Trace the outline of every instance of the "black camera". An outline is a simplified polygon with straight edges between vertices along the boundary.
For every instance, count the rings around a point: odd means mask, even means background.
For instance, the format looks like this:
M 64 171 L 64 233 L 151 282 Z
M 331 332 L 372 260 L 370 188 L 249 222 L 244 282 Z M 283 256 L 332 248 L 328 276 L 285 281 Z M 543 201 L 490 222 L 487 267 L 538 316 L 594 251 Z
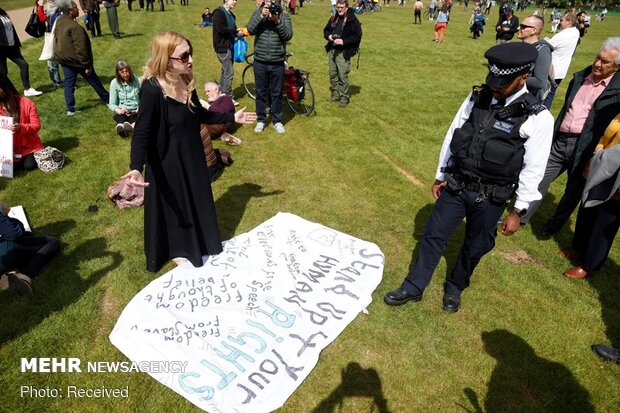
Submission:
M 332 33 L 331 38 L 332 36 L 332 40 L 340 39 L 342 37 L 338 34 L 334 33 Z
M 274 1 L 272 1 L 269 7 L 269 12 L 273 15 L 278 15 L 282 14 L 283 10 L 282 6 L 276 2 Z M 265 7 L 265 3 L 263 2 L 261 6 L 261 8 L 264 8 Z

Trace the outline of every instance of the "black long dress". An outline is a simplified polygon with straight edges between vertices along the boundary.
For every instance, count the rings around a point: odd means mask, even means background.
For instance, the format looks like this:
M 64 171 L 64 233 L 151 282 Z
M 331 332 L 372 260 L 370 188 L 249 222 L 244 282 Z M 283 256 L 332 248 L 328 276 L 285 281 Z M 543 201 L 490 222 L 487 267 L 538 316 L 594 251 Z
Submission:
M 224 123 L 234 121 L 234 114 L 209 112 L 202 108 L 194 91 L 192 98 L 194 108 L 165 96 L 156 79 L 151 78 L 144 81 L 141 88 L 139 111 L 132 140 L 130 169 L 141 171 L 146 163 L 145 179 L 150 185 L 145 190 L 144 231 L 144 245 L 148 271 L 156 272 L 173 257 L 186 257 L 195 267 L 202 266 L 202 256 L 219 254 L 222 248 L 208 170 L 200 137 L 200 124 Z

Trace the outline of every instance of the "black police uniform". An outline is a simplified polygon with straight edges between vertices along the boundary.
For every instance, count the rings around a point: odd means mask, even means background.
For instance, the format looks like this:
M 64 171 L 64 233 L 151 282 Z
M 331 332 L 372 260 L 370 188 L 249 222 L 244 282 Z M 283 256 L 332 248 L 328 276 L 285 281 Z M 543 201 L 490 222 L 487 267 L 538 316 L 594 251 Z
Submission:
M 471 97 L 473 106 L 469 117 L 461 127 L 455 129 L 450 142 L 451 158 L 445 171 L 447 185 L 438 198 L 424 232 L 416 259 L 412 263 L 407 276 L 399 289 L 386 295 L 385 302 L 391 305 L 398 305 L 410 300 L 419 300 L 428 284 L 451 235 L 466 216 L 465 239 L 454 268 L 446 280 L 445 294 L 458 297 L 469 285 L 471 275 L 482 257 L 494 248 L 497 231 L 497 224 L 516 189 L 524 162 L 525 140 L 520 135 L 520 128 L 532 114 L 538 114 L 546 108 L 533 96 L 526 92 L 512 100 L 507 107 L 503 101 L 492 105 L 493 98 L 490 86 L 475 87 Z M 500 88 L 512 83 L 515 77 L 528 71 L 538 55 L 534 47 L 523 43 L 509 43 L 492 47 L 484 54 L 490 63 L 487 81 Z M 451 309 L 447 308 L 444 295 L 444 308 L 450 311 L 457 311 L 458 305 Z

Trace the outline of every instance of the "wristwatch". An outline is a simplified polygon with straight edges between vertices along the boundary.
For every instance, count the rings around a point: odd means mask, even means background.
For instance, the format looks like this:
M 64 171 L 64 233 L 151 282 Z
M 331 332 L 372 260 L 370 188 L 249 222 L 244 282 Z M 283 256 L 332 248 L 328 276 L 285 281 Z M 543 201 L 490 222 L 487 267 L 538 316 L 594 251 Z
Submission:
M 519 217 L 523 217 L 527 212 L 527 208 L 523 208 L 521 209 L 517 208 L 513 208 L 513 212 L 519 216 Z

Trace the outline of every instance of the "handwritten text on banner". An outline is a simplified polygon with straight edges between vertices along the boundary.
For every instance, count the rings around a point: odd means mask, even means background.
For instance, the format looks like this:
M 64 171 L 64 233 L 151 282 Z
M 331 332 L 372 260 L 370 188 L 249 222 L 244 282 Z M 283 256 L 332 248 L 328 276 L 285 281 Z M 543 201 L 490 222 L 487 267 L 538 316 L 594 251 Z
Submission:
M 318 361 L 321 350 L 334 340 L 355 317 L 370 304 L 372 293 L 381 280 L 385 257 L 376 245 L 287 213 L 279 213 L 253 230 L 227 241 L 221 255 L 205 258 L 205 264 L 198 269 L 188 264 L 176 268 L 155 280 L 133 298 L 124 310 L 110 336 L 111 342 L 133 361 L 152 360 L 188 361 L 188 366 L 184 373 L 150 374 L 157 380 L 176 391 L 196 405 L 209 412 L 269 412 L 279 408 L 309 374 Z

